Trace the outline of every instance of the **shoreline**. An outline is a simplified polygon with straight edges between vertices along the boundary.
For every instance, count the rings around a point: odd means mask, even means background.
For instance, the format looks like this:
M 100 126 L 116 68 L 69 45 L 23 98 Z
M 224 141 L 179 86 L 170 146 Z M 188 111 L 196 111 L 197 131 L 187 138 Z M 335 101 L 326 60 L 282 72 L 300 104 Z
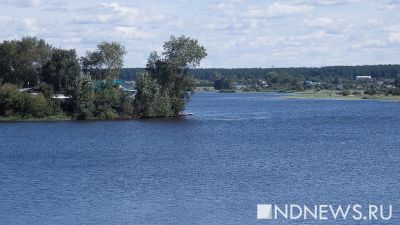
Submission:
M 338 94 L 342 91 L 330 90 L 323 90 L 318 92 L 312 91 L 288 91 L 272 90 L 254 91 L 250 91 L 236 90 L 233 92 L 221 92 L 217 90 L 196 90 L 196 92 L 201 93 L 215 93 L 219 94 L 219 93 L 223 94 L 230 93 L 270 93 L 285 94 L 289 94 L 284 98 L 293 99 L 315 99 L 338 100 L 371 100 L 394 101 L 400 101 L 400 96 L 386 96 L 381 94 L 373 95 L 368 95 L 364 94 L 360 95 L 349 95 L 345 96 L 341 94 Z
M 295 92 L 294 95 L 287 96 L 286 98 L 291 99 L 316 99 L 337 100 L 370 100 L 391 101 L 400 101 L 400 96 L 387 96 L 379 94 L 380 95 L 364 95 L 366 94 L 358 95 L 348 95 L 346 96 L 339 94 L 339 91 L 325 91 L 315 92 L 306 91 L 302 92 Z
M 274 93 L 289 94 L 281 98 L 288 99 L 308 99 L 331 100 L 368 100 L 387 101 L 396 102 L 400 101 L 400 96 L 368 95 L 352 95 L 344 96 L 339 94 L 339 91 L 326 91 L 314 92 L 310 91 L 298 92 L 292 92 L 266 91 L 241 91 L 241 90 L 233 92 L 221 92 L 214 90 L 207 91 L 203 90 L 196 90 L 196 93 L 212 93 L 219 94 L 242 93 Z M 11 122 L 54 122 L 75 121 L 79 121 L 70 116 L 64 115 L 66 116 L 53 116 L 41 118 L 28 118 L 14 117 L 0 117 L 0 123 Z M 113 121 L 130 120 L 153 119 L 157 118 L 127 118 L 107 119 L 91 118 L 93 119 L 83 120 L 88 122 L 95 121 Z M 169 118 L 182 118 L 187 117 L 183 115 L 176 117 L 166 117 Z
M 132 121 L 149 120 L 164 119 L 168 120 L 181 119 L 189 117 L 193 115 L 193 113 L 188 113 L 181 115 L 177 116 L 163 117 L 157 117 L 139 118 L 141 117 L 135 118 L 124 118 L 108 119 L 94 118 L 83 120 L 74 119 L 74 118 L 70 116 L 61 117 L 55 118 L 57 117 L 32 118 L 26 118 L 26 119 L 18 117 L 4 117 L 0 116 L 0 125 L 1 123 L 14 122 L 73 122 L 77 121 L 84 122 L 88 122 L 109 121 Z

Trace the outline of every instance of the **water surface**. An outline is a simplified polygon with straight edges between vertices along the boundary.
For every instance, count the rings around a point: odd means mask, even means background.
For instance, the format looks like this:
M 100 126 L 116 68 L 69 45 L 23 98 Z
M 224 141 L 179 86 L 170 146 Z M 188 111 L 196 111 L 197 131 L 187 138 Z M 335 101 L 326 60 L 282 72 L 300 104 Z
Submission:
M 34 122 L 0 123 L 0 224 L 274 224 L 273 221 L 256 221 L 256 205 L 262 203 L 285 204 L 392 204 L 394 208 L 394 219 L 383 224 L 400 224 L 399 214 L 400 198 L 400 103 L 383 101 L 305 100 L 286 99 L 277 94 L 248 93 L 232 94 L 200 93 L 195 96 L 188 109 L 194 116 L 181 119 L 164 119 L 129 121 L 67 122 Z M 279 224 L 320 224 L 320 221 L 279 221 Z M 346 221 L 346 224 L 381 224 L 377 222 L 360 222 Z M 333 221 L 327 221 L 323 224 L 338 224 Z

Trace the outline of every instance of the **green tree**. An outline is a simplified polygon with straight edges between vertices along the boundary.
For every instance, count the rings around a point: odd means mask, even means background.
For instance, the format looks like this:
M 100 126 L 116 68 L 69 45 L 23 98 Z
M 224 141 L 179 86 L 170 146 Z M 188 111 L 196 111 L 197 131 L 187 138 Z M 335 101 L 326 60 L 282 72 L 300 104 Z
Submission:
M 162 93 L 162 89 L 158 82 L 152 78 L 149 74 L 146 73 L 139 76 L 137 80 L 137 85 L 136 87 L 138 91 L 136 95 L 135 102 L 134 101 L 135 106 L 136 114 L 141 117 L 152 117 L 169 116 L 172 114 L 171 110 L 170 101 L 167 92 Z
M 60 112 L 60 108 L 49 98 L 47 98 L 42 94 L 40 93 L 35 96 L 27 93 L 20 93 L 15 85 L 5 84 L 0 87 L 0 116 L 13 116 L 21 118 L 29 118 L 33 117 L 36 118 L 40 118 L 54 115 Z
M 20 85 L 21 86 L 34 86 L 40 83 L 40 80 L 43 67 L 51 57 L 52 47 L 42 39 L 38 39 L 34 37 L 23 37 L 21 41 L 16 40 L 12 41 L 4 41 L 0 46 L 0 74 L 2 74 L 2 82 L 8 82 Z
M 120 106 L 121 94 L 122 94 L 120 89 L 114 85 L 113 85 L 111 81 L 107 81 L 97 90 L 95 92 L 95 97 L 94 101 L 95 107 L 94 115 L 99 118 L 102 119 L 114 119 L 118 118 L 118 110 Z
M 126 50 L 124 46 L 116 42 L 103 42 L 98 45 L 96 50 L 92 52 L 87 52 L 86 57 L 81 57 L 82 66 L 85 73 L 91 73 L 94 78 L 99 80 L 108 79 L 116 79 L 118 76 L 122 68 L 124 63 L 123 58 L 126 53 Z
M 53 96 L 54 92 L 54 88 L 53 86 L 46 83 L 41 83 L 40 87 L 40 91 L 44 96 L 45 97 L 49 99 Z
M 75 85 L 76 85 L 75 91 L 73 92 L 72 96 L 74 101 L 73 108 L 74 114 L 77 119 L 84 120 L 89 119 L 93 117 L 93 113 L 95 108 L 94 103 L 95 96 L 93 88 L 93 83 L 89 75 L 81 74 Z
M 150 74 L 151 78 L 159 85 L 160 91 L 159 96 L 163 96 L 167 98 L 170 105 L 170 111 L 176 116 L 183 111 L 190 98 L 191 93 L 193 93 L 196 83 L 194 78 L 190 71 L 200 64 L 201 60 L 205 58 L 207 55 L 205 48 L 199 44 L 197 40 L 184 36 L 179 37 L 171 36 L 169 41 L 165 42 L 163 51 L 160 56 L 158 53 L 154 52 L 150 54 L 146 67 L 146 71 Z M 148 83 L 153 86 L 149 89 L 157 87 L 151 82 L 145 82 L 144 85 Z M 138 90 L 141 91 L 140 88 L 144 88 L 144 86 L 139 86 Z M 143 103 L 143 100 L 137 100 Z
M 16 100 L 19 96 L 20 94 L 16 86 L 8 83 L 5 84 L 0 86 L 0 115 L 3 116 L 8 116 L 13 115 L 16 110 Z
M 398 74 L 395 79 L 394 83 L 395 87 L 396 87 L 400 88 L 400 74 Z
M 233 81 L 231 80 L 226 79 L 222 77 L 221 77 L 217 79 L 216 79 L 214 83 L 214 89 L 217 90 L 222 90 L 226 89 L 229 90 L 233 89 Z
M 81 70 L 77 56 L 75 50 L 71 50 L 55 49 L 53 53 L 51 58 L 43 68 L 42 81 L 52 85 L 57 93 L 71 94 L 74 90 L 76 81 L 80 76 Z

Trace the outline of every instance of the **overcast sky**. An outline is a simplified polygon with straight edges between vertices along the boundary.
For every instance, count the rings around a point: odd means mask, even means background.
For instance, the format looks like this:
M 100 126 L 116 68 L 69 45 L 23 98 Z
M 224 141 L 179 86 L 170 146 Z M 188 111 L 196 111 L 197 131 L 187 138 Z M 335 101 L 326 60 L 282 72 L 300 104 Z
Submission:
M 100 41 L 117 41 L 126 46 L 128 53 L 125 59 L 125 67 L 143 67 L 150 52 L 156 50 L 161 50 L 162 44 L 172 35 L 186 35 L 196 38 L 206 47 L 209 55 L 201 67 L 272 67 L 379 64 L 400 64 L 400 0 L 263 0 L 147 0 L 141 1 L 129 0 L 53 0 L 0 0 L 0 40 L 17 39 L 29 35 L 44 38 L 55 47 L 75 48 L 81 56 L 88 50 L 93 50 Z

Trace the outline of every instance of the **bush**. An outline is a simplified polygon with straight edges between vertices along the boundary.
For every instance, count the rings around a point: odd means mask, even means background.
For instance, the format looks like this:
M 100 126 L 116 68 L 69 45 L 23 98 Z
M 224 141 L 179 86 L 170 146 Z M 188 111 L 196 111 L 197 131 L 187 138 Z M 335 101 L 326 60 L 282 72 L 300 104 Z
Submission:
M 135 99 L 134 104 L 136 110 L 136 114 L 141 117 L 152 117 L 169 116 L 173 115 L 172 109 L 171 105 L 177 104 L 174 100 L 169 97 L 170 96 L 166 91 L 162 92 L 160 85 L 153 79 L 152 79 L 150 75 L 145 74 L 138 77 L 137 86 L 138 92 Z M 177 101 L 181 101 L 181 99 L 174 99 Z
M 77 80 L 77 82 L 75 90 L 72 94 L 73 99 L 72 102 L 72 107 L 71 107 L 75 118 L 79 120 L 84 120 L 89 119 L 93 117 L 94 105 L 94 96 L 95 98 L 93 87 L 93 83 L 90 77 L 90 75 L 81 74 L 81 75 Z
M 343 96 L 347 96 L 351 95 L 351 92 L 349 90 L 346 90 L 342 91 L 342 93 Z
M 376 89 L 372 88 L 370 88 L 366 90 L 365 89 L 364 94 L 370 95 L 374 95 L 378 93 L 377 92 Z
M 58 114 L 60 112 L 60 108 L 50 99 L 45 97 L 44 95 L 40 93 L 35 96 L 27 93 L 20 93 L 16 86 L 9 84 L 5 84 L 0 87 L 0 115 L 5 117 L 14 116 L 24 118 L 32 118 L 30 117 L 41 118 L 46 117 Z
M 41 92 L 46 98 L 50 98 L 52 97 L 54 93 L 54 89 L 53 86 L 45 83 L 42 83 L 39 88 Z
M 133 106 L 134 102 L 133 98 L 128 95 L 129 94 L 122 93 L 120 97 L 120 103 L 119 107 L 117 111 L 119 112 L 121 120 L 122 119 L 129 119 L 135 117 L 134 112 L 134 108 Z
M 120 99 L 121 91 L 110 82 L 105 82 L 107 83 L 102 84 L 100 88 L 94 93 L 95 98 L 94 99 L 94 106 L 95 104 L 94 115 L 95 117 L 99 117 L 101 119 L 114 119 L 118 117 L 118 115 L 117 111 L 120 105 Z
M 17 89 L 16 86 L 9 84 L 5 84 L 1 86 L 0 87 L 0 115 L 3 116 L 9 116 L 13 114 L 15 109 L 14 108 L 14 102 L 18 94 L 19 94 Z

